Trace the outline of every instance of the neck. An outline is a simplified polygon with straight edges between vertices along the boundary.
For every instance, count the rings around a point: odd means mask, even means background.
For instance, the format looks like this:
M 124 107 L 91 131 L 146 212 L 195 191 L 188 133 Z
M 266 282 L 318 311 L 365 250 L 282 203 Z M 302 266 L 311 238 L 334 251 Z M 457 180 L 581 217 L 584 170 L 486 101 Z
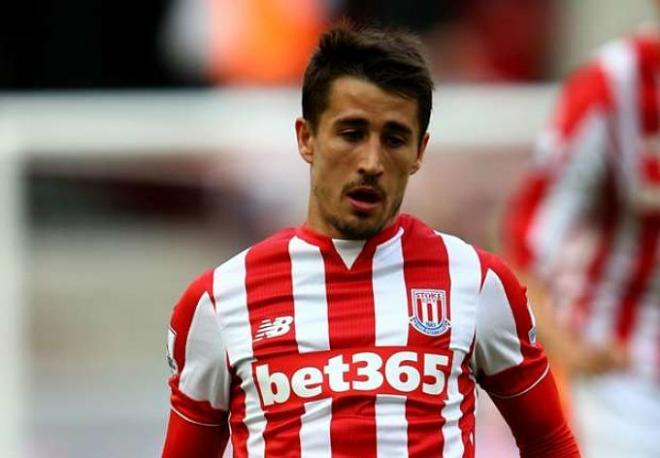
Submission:
M 333 219 L 331 215 L 325 215 L 312 199 L 309 204 L 308 215 L 306 225 L 311 231 L 326 237 L 337 240 L 363 240 L 370 239 L 393 225 L 399 215 L 398 211 L 386 220 L 383 224 L 373 227 L 366 222 L 362 224 L 357 220 L 352 224 L 344 222 L 339 219 Z
M 346 237 L 340 231 L 325 218 L 324 218 L 319 206 L 313 198 L 310 198 L 308 205 L 307 221 L 306 224 L 312 231 L 324 236 L 335 239 L 341 239 Z

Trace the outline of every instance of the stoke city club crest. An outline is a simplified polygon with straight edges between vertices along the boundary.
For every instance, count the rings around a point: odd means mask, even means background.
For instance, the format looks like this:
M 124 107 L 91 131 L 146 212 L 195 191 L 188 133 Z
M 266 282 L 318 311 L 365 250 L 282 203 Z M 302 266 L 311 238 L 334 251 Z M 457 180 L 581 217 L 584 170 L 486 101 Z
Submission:
M 450 323 L 447 318 L 446 292 L 444 290 L 426 289 L 411 289 L 412 314 L 410 321 L 411 325 L 420 332 L 426 335 L 433 336 L 438 336 L 444 334 L 450 327 Z

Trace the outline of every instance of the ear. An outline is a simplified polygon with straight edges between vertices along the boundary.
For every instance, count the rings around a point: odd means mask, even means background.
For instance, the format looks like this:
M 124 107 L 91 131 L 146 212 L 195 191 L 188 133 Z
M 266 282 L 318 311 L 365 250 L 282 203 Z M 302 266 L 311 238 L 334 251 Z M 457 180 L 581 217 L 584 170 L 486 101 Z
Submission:
M 430 136 L 428 132 L 426 132 L 423 137 L 419 145 L 416 159 L 411 169 L 411 175 L 417 172 L 421 167 L 422 162 L 429 140 Z
M 314 135 L 308 121 L 301 117 L 298 117 L 295 122 L 295 128 L 299 153 L 303 160 L 312 165 L 314 153 L 313 143 Z

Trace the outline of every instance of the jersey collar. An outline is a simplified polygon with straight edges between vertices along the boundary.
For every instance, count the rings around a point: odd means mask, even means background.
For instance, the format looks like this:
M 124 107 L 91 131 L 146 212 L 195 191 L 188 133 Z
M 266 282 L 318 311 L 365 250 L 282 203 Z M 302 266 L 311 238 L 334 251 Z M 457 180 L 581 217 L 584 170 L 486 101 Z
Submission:
M 322 247 L 330 247 L 334 246 L 332 238 L 317 232 L 310 228 L 306 222 L 297 228 L 296 229 L 296 235 L 309 243 Z M 396 236 L 402 223 L 402 217 L 400 214 L 391 225 L 385 228 L 375 235 L 365 240 L 365 246 L 376 246 Z

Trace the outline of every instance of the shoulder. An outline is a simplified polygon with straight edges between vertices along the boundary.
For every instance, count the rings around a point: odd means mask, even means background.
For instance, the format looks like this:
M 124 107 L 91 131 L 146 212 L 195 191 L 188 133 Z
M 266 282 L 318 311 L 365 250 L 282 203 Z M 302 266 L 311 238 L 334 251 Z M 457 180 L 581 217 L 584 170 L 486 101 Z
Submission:
M 498 255 L 482 250 L 478 250 L 481 266 L 481 282 L 479 304 L 479 313 L 480 321 L 486 326 L 490 326 L 494 323 L 502 320 L 516 322 L 528 322 L 529 312 L 526 288 L 519 280 L 513 271 Z
M 408 237 L 415 239 L 416 243 L 423 247 L 430 247 L 431 240 L 440 241 L 446 253 L 447 261 L 450 265 L 450 269 L 460 270 L 464 274 L 471 271 L 473 275 L 478 275 L 482 282 L 486 266 L 498 262 L 495 256 L 481 249 L 477 246 L 455 235 L 431 228 L 420 220 L 405 214 L 406 219 L 404 222 L 404 227 L 409 233 Z
M 213 269 L 214 276 L 226 280 L 236 276 L 240 277 L 239 273 L 245 270 L 248 259 L 260 258 L 270 255 L 287 251 L 288 244 L 291 238 L 295 236 L 295 228 L 286 228 L 251 246 L 236 254 Z
M 288 259 L 289 244 L 291 240 L 296 234 L 295 228 L 286 228 L 259 242 L 243 252 L 243 254 L 249 261 L 252 265 L 255 261 L 263 263 L 268 263 L 277 262 L 278 259 Z
M 564 83 L 564 92 L 573 96 L 572 102 L 599 102 L 604 104 L 608 101 L 609 94 L 608 90 L 607 75 L 604 68 L 604 62 L 602 58 L 595 58 L 588 61 L 569 74 Z
M 505 286 L 515 287 L 520 285 L 519 281 L 511 268 L 503 261 L 501 257 L 493 253 L 477 248 L 477 253 L 479 257 L 482 271 L 482 286 L 489 274 L 496 276 Z
M 477 250 L 474 246 L 455 235 L 447 233 L 434 229 L 421 220 L 408 214 L 403 214 L 401 217 L 401 224 L 404 229 L 404 236 L 420 243 L 432 240 L 441 240 L 448 250 L 455 249 L 473 251 Z
M 657 49 L 660 45 L 659 35 L 655 33 L 639 33 L 608 42 L 596 50 L 592 57 L 568 75 L 564 83 L 562 105 L 567 109 L 576 112 L 583 110 L 589 106 L 598 105 L 605 109 L 614 109 L 614 96 L 612 92 L 612 86 L 635 77 L 639 68 L 639 62 L 643 66 L 648 62 L 654 61 L 654 65 L 659 57 Z
M 526 289 L 521 283 L 512 269 L 499 256 L 484 250 L 478 249 L 482 272 L 481 281 L 481 288 L 482 304 L 490 302 L 494 300 L 506 300 L 510 307 L 514 309 L 527 306 Z
M 641 32 L 624 37 L 607 43 L 597 50 L 593 59 L 593 73 L 599 72 L 606 88 L 615 88 L 622 85 L 636 84 L 639 72 L 650 66 L 656 67 L 660 56 L 659 50 L 660 42 L 658 34 Z M 602 91 L 602 83 L 592 89 Z
M 426 224 L 412 217 L 408 217 L 410 226 L 414 237 L 427 238 L 440 238 L 446 250 L 449 263 L 461 269 L 471 269 L 478 272 L 482 289 L 489 275 L 495 278 L 508 290 L 513 290 L 522 288 L 511 268 L 497 255 L 468 242 L 457 236 L 429 228 Z
M 183 293 L 175 304 L 172 316 L 171 325 L 172 329 L 181 329 L 189 327 L 198 305 L 202 298 L 208 295 L 208 299 L 212 301 L 213 275 L 212 269 L 201 274 L 188 284 Z
M 464 240 L 458 236 L 435 229 L 431 227 L 419 219 L 410 215 L 404 214 L 401 217 L 401 223 L 404 229 L 404 236 L 418 243 L 424 243 L 433 240 L 441 240 L 447 251 L 448 256 L 457 255 L 469 256 L 475 259 L 480 249 L 476 246 Z
M 594 110 L 598 110 L 606 113 L 611 112 L 614 106 L 614 101 L 610 81 L 610 76 L 607 70 L 608 54 L 602 51 L 570 73 L 563 82 L 555 112 L 553 122 L 559 133 L 570 137 L 572 133 L 586 116 Z
M 483 292 L 484 288 L 491 288 L 495 282 L 509 297 L 517 302 L 521 301 L 526 302 L 524 298 L 525 291 L 523 287 L 512 269 L 500 256 L 476 246 L 468 244 L 456 237 L 452 237 L 457 241 L 453 243 L 461 243 L 469 247 L 474 251 L 478 261 L 480 280 L 480 291 Z
M 295 233 L 294 229 L 288 227 L 232 256 L 215 267 L 204 272 L 188 284 L 175 307 L 174 316 L 192 317 L 199 301 L 207 293 L 209 299 L 214 303 L 214 284 L 219 279 L 225 284 L 235 282 L 241 283 L 245 281 L 244 274 L 246 267 L 246 260 L 248 256 L 259 257 L 282 250 Z
M 169 324 L 167 346 L 168 363 L 173 370 L 177 372 L 184 367 L 186 356 L 186 349 L 189 335 L 193 326 L 193 322 L 206 312 L 213 309 L 214 305 L 212 292 L 213 278 L 213 270 L 208 270 L 188 284 L 183 293 L 175 304 L 172 312 Z
M 653 58 L 657 60 L 660 56 L 660 32 L 654 27 L 649 29 L 642 28 L 631 34 L 616 40 L 610 41 L 597 50 L 596 54 L 596 58 L 604 63 L 609 60 L 611 64 L 616 63 L 623 67 L 626 63 L 631 67 L 635 67 L 637 63 L 648 64 L 645 60 Z

